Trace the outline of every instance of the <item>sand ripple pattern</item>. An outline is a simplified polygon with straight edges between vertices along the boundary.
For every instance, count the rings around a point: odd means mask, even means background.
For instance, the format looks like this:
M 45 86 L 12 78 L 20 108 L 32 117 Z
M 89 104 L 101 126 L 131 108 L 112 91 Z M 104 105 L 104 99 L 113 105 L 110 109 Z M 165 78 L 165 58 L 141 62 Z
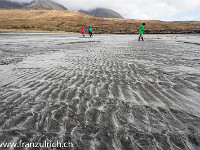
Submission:
M 151 37 L 143 43 L 134 40 L 133 36 L 116 36 L 94 37 L 90 42 L 58 43 L 54 48 L 59 48 L 58 54 L 53 52 L 47 55 L 55 60 L 50 60 L 58 63 L 46 67 L 30 66 L 29 68 L 22 65 L 33 60 L 24 60 L 21 65 L 15 66 L 11 73 L 11 78 L 16 78 L 13 82 L 1 86 L 0 91 L 0 142 L 18 142 L 21 140 L 28 142 L 44 142 L 45 140 L 62 142 L 71 141 L 75 147 L 66 149 L 85 150 L 195 150 L 200 149 L 200 86 L 200 74 L 195 72 L 185 72 L 178 68 L 180 66 L 197 68 L 199 63 L 188 57 L 196 53 L 198 57 L 200 52 L 188 48 L 182 49 L 180 42 L 168 41 Z M 184 43 L 186 48 L 188 43 Z

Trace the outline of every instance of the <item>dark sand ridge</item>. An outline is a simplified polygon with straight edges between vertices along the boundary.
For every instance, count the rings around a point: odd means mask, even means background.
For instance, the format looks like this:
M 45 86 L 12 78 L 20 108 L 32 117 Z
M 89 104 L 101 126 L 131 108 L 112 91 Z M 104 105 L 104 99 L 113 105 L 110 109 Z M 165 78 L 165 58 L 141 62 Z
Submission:
M 58 140 L 61 142 L 71 141 L 74 145 L 74 149 L 87 150 L 93 149 L 102 150 L 158 150 L 195 150 L 200 148 L 200 117 L 199 102 L 200 92 L 199 88 L 200 82 L 200 47 L 197 40 L 198 35 L 146 35 L 145 42 L 138 42 L 136 35 L 97 35 L 93 38 L 82 39 L 78 35 L 58 34 L 5 34 L 1 37 L 1 62 L 5 65 L 1 65 L 0 73 L 4 75 L 1 79 L 0 98 L 0 142 L 18 142 L 21 140 L 29 142 L 43 142 L 46 140 Z

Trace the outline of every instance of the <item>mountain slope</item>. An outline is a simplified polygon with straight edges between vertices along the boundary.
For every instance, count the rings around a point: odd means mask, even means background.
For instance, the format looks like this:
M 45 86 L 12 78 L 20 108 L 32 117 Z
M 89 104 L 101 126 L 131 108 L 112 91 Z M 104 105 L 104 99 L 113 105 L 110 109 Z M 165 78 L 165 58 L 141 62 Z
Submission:
M 119 33 L 117 34 L 126 33 L 134 33 L 138 34 L 139 28 L 144 21 L 146 24 L 145 29 L 147 29 L 144 34 L 149 33 L 200 33 L 200 21 L 188 21 L 168 22 L 152 20 L 138 20 L 132 19 L 110 18 L 102 18 L 89 15 L 80 12 L 67 10 L 24 10 L 19 9 L 15 10 L 0 10 L 0 31 L 11 30 L 15 30 L 19 31 L 19 30 L 52 31 L 61 31 L 72 32 L 76 33 L 76 32 L 80 33 L 82 28 L 87 29 L 89 25 L 92 25 L 94 33 Z
M 63 6 L 59 4 L 49 0 L 35 0 L 35 1 L 30 4 L 30 5 L 26 7 L 26 9 L 41 10 L 66 10 L 68 9 Z
M 81 12 L 91 15 L 99 17 L 108 18 L 123 18 L 120 14 L 110 9 L 102 8 L 98 8 L 88 11 L 81 10 L 78 12 Z

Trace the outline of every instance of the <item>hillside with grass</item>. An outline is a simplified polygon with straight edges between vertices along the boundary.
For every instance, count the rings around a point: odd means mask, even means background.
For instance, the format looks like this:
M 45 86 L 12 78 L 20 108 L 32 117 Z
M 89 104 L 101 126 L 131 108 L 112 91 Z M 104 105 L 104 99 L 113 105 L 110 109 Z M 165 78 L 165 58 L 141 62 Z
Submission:
M 81 32 L 81 28 L 87 29 L 90 24 L 93 28 L 93 33 L 114 33 L 118 34 L 123 33 L 127 34 L 138 33 L 138 29 L 143 22 L 147 23 L 146 24 L 145 28 L 148 29 L 144 32 L 149 33 L 200 33 L 200 21 L 171 22 L 167 22 L 154 20 L 137 20 L 133 19 L 113 18 L 104 18 L 92 16 L 87 14 L 75 11 L 67 10 L 22 10 L 18 9 L 14 10 L 8 10 L 4 9 L 0 11 L 0 31 L 22 31 L 20 30 L 31 31 L 61 31 L 79 33 Z

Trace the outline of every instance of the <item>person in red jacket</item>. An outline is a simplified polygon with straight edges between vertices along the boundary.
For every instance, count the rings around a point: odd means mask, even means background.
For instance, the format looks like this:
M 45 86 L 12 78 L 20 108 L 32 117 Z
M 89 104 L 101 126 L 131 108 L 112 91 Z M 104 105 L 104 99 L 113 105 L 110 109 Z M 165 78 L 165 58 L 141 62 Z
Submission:
M 84 38 L 85 36 L 85 31 L 82 27 L 82 34 Z

